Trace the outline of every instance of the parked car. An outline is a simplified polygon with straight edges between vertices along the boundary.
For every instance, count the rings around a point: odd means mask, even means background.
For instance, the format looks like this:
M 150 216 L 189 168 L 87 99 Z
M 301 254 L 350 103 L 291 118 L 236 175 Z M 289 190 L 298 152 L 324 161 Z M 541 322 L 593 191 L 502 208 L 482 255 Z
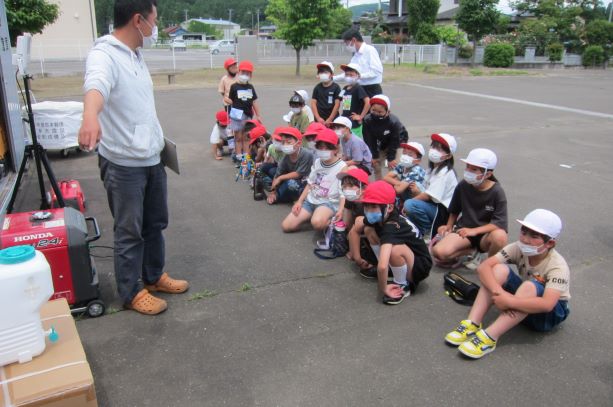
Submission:
M 178 50 L 186 51 L 187 47 L 184 39 L 180 38 L 176 38 L 171 42 L 170 47 L 171 50 L 180 51 Z
M 227 53 L 234 54 L 235 50 L 235 44 L 233 40 L 221 40 L 214 43 L 210 46 L 210 50 L 213 55 L 215 55 L 221 53 Z

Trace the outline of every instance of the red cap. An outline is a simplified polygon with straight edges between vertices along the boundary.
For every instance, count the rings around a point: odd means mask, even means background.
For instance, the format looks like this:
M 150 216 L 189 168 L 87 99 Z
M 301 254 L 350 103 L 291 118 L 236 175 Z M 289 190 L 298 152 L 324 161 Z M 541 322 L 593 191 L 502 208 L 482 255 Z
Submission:
M 356 179 L 360 182 L 365 185 L 368 185 L 369 181 L 368 178 L 368 174 L 363 170 L 358 168 L 354 168 L 342 173 L 337 174 L 337 178 L 340 180 L 344 179 L 346 177 L 352 177 Z
M 229 58 L 224 61 L 224 67 L 226 70 L 231 66 L 237 63 L 237 61 L 233 58 Z
M 221 110 L 216 113 L 216 121 L 223 126 L 227 126 L 229 122 L 229 120 L 227 112 L 225 110 Z
M 238 67 L 239 71 L 247 71 L 252 73 L 254 69 L 253 65 L 250 61 L 246 60 L 245 61 L 241 61 Z
M 395 203 L 396 197 L 396 193 L 394 187 L 390 184 L 383 180 L 379 180 L 369 185 L 365 190 L 362 198 L 359 202 L 370 204 L 391 204 Z
M 266 134 L 266 129 L 263 125 L 259 125 L 259 126 L 254 127 L 249 133 L 250 140 L 249 145 L 255 143 L 258 139 Z
M 317 135 L 323 130 L 326 129 L 326 126 L 318 122 L 312 122 L 306 129 L 302 136 Z
M 325 142 L 337 146 L 339 141 L 338 137 L 334 131 L 328 128 L 325 128 L 320 131 L 317 135 L 315 140 L 316 144 L 318 142 Z
M 285 135 L 290 136 L 295 138 L 299 141 L 302 141 L 302 135 L 298 129 L 297 128 L 289 127 L 279 127 L 281 128 L 277 128 L 276 132 L 281 135 Z

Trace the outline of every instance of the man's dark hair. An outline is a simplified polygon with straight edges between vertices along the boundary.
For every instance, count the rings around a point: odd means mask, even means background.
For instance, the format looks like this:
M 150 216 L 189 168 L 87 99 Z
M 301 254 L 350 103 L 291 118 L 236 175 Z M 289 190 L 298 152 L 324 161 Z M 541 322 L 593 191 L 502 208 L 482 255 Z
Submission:
M 125 27 L 135 14 L 141 14 L 145 19 L 153 10 L 153 6 L 157 6 L 157 0 L 116 0 L 114 7 L 114 27 L 117 28 Z
M 347 30 L 342 34 L 342 40 L 345 41 L 349 41 L 354 38 L 359 42 L 363 42 L 363 38 L 358 30 L 354 28 L 351 28 Z

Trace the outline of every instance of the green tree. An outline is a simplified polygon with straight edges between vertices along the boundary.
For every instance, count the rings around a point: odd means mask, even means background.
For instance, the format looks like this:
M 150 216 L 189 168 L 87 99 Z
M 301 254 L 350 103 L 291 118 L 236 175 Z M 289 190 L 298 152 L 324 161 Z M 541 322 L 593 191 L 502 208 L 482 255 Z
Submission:
M 326 32 L 326 37 L 331 38 L 340 38 L 341 34 L 352 26 L 352 13 L 350 10 L 343 7 L 335 7 L 331 12 L 331 17 Z
M 613 42 L 613 23 L 609 22 L 605 20 L 594 20 L 587 24 L 585 28 L 587 41 L 589 45 L 600 45 L 605 47 Z
M 312 45 L 315 39 L 324 39 L 330 29 L 332 16 L 334 15 L 333 10 L 341 6 L 337 0 L 270 0 L 266 10 L 266 14 L 271 21 L 278 27 L 275 36 L 284 40 L 293 47 L 296 53 L 296 76 L 300 76 L 300 55 L 302 50 L 307 48 Z
M 44 0 L 5 0 L 8 26 L 12 45 L 15 45 L 18 36 L 24 33 L 31 33 L 33 34 L 42 33 L 44 27 L 55 22 L 59 15 L 59 6 L 56 4 L 52 4 Z
M 442 25 L 434 27 L 436 34 L 440 41 L 450 46 L 458 47 L 459 46 L 464 46 L 467 42 L 465 37 L 465 33 L 454 26 L 450 25 Z
M 414 38 L 417 44 L 439 44 L 439 38 L 435 29 L 434 25 L 425 23 L 420 24 L 417 32 Z
M 497 11 L 496 6 L 499 0 L 460 0 L 459 12 L 456 15 L 456 21 L 461 29 L 465 31 L 469 36 L 473 43 L 473 48 L 476 50 L 477 43 L 484 35 L 492 33 L 495 29 L 498 22 L 500 13 Z M 472 65 L 474 65 L 476 52 L 474 52 L 472 58 Z
M 114 0 L 95 0 L 95 8 L 96 18 L 97 32 L 98 36 L 104 35 L 109 33 L 109 25 L 113 23 Z
M 216 38 L 223 38 L 223 32 L 217 29 L 213 26 L 199 21 L 191 20 L 187 28 L 189 32 L 196 33 L 202 33 L 208 36 L 213 36 Z
M 440 6 L 440 0 L 409 0 L 407 4 L 408 20 L 408 29 L 409 35 L 414 39 L 419 29 L 422 24 L 427 24 L 434 25 Z M 425 28 L 423 33 L 429 32 L 432 33 L 432 30 Z

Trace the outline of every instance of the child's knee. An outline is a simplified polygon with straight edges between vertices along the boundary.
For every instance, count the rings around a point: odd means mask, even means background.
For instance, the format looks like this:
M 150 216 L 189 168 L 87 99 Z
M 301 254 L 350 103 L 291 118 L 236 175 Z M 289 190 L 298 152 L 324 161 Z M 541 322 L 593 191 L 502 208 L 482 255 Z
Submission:
M 329 219 L 327 219 L 323 217 L 313 217 L 311 220 L 312 227 L 316 230 L 324 230 L 328 227 L 329 223 Z
M 506 232 L 501 229 L 497 229 L 493 231 L 492 230 L 490 240 L 491 238 L 491 245 L 494 247 L 498 249 L 497 251 L 502 248 L 507 245 L 508 240 L 508 236 Z
M 500 285 L 504 285 L 506 282 L 508 278 L 510 272 L 511 272 L 509 268 L 506 264 L 497 264 L 493 266 L 493 270 L 494 276 L 496 280 Z
M 285 233 L 289 233 L 293 232 L 297 230 L 298 225 L 296 220 L 291 218 L 292 214 L 283 220 L 281 226 L 283 232 Z
M 537 295 L 537 291 L 536 287 L 534 283 L 530 281 L 524 281 L 517 290 L 515 294 L 516 296 L 523 297 L 536 297 Z

